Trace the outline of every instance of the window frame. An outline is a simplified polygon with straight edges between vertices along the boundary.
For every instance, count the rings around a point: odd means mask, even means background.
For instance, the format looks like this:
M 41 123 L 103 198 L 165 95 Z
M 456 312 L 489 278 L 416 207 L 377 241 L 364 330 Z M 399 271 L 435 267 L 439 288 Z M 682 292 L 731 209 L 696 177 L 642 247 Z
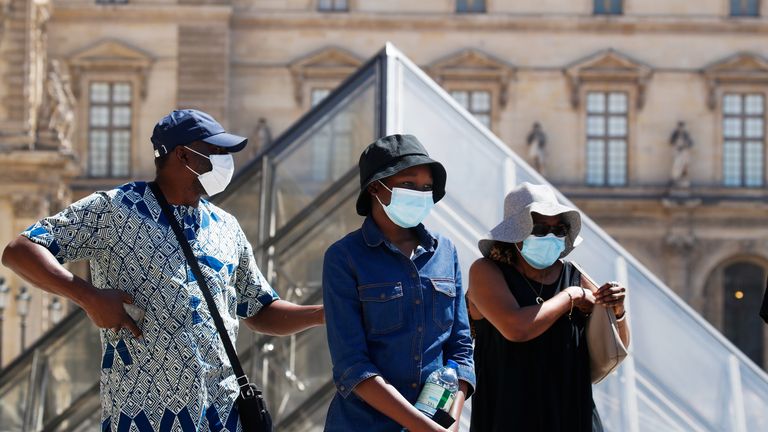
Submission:
M 317 0 L 315 10 L 321 13 L 342 13 L 349 12 L 351 7 L 350 3 L 353 0 L 324 0 L 330 2 L 330 7 L 324 9 L 322 5 L 323 0 Z M 338 6 L 338 2 L 344 1 L 345 6 L 342 8 Z
M 620 16 L 624 15 L 625 5 L 625 0 L 593 0 L 592 5 L 592 14 L 596 16 Z M 602 3 L 604 10 L 599 10 L 598 3 Z M 610 2 L 612 4 L 606 8 L 605 4 Z
M 757 18 L 761 17 L 761 0 L 728 0 L 726 7 L 727 7 L 728 15 L 731 18 Z M 735 3 L 741 1 L 754 1 L 754 13 L 749 13 L 747 5 L 738 11 L 734 10 Z
M 768 116 L 768 92 L 763 88 L 757 88 L 753 86 L 737 86 L 724 86 L 718 89 L 717 102 L 718 106 L 717 141 L 719 185 L 729 189 L 739 188 L 752 189 L 760 189 L 766 186 L 768 178 L 766 170 L 768 159 L 766 155 L 766 136 Z M 737 139 L 726 139 L 724 127 L 725 117 L 736 117 L 731 115 L 727 116 L 724 107 L 724 102 L 726 95 L 740 95 L 743 110 L 746 95 L 761 95 L 763 100 L 762 114 L 763 128 L 761 140 L 763 157 L 761 183 L 757 185 L 747 185 L 746 179 L 745 160 L 746 142 L 756 140 L 748 139 L 744 133 L 744 124 L 742 120 L 741 134 Z M 740 145 L 740 159 L 739 183 L 735 185 L 726 184 L 725 155 L 725 141 L 738 141 Z M 741 119 L 747 118 L 742 114 L 737 117 Z
M 579 104 L 579 143 L 581 156 L 577 164 L 582 175 L 583 185 L 593 188 L 624 188 L 632 185 L 634 170 L 632 166 L 634 151 L 636 117 L 639 109 L 637 106 L 638 90 L 636 86 L 628 84 L 617 84 L 586 83 L 581 86 L 579 98 L 583 102 Z M 608 94 L 613 93 L 624 93 L 627 99 L 626 114 L 626 132 L 623 138 L 625 142 L 625 165 L 624 178 L 622 183 L 613 184 L 608 182 L 609 176 L 609 160 L 607 150 L 604 154 L 602 183 L 589 183 L 589 164 L 588 145 L 589 137 L 587 128 L 588 108 L 587 100 L 588 94 L 595 92 Z M 606 148 L 609 140 L 606 129 L 604 137 Z
M 86 177 L 91 178 L 130 178 L 133 170 L 133 150 L 134 132 L 136 119 L 135 114 L 135 100 L 136 96 L 135 85 L 129 80 L 90 80 L 86 89 L 88 109 L 88 116 L 86 120 L 87 128 L 87 148 Z M 97 175 L 93 173 L 92 154 L 93 145 L 91 141 L 91 135 L 92 131 L 103 131 L 107 132 L 106 171 L 103 175 Z M 119 175 L 115 173 L 113 162 L 113 154 L 115 147 L 113 136 L 115 131 L 127 131 L 129 135 L 127 146 L 128 156 L 126 172 Z M 113 112 L 116 107 L 127 107 L 131 111 L 128 125 L 123 127 L 113 125 Z M 91 121 L 91 112 L 94 107 L 107 107 L 108 117 L 106 126 L 92 126 Z M 108 99 L 106 103 L 92 101 L 91 89 L 93 85 L 98 83 L 106 84 L 108 88 Z M 114 87 L 119 84 L 126 84 L 130 86 L 130 100 L 126 102 L 114 102 L 113 97 Z
M 488 9 L 488 0 L 454 0 L 454 12 L 458 14 L 482 14 L 487 13 Z M 475 4 L 479 4 L 479 6 L 475 6 Z M 462 5 L 465 7 L 462 10 Z
M 489 130 L 493 130 L 494 124 L 496 123 L 495 118 L 496 113 L 499 109 L 495 107 L 497 97 L 492 87 L 488 86 L 479 86 L 475 85 L 471 86 L 463 86 L 458 83 L 446 86 L 446 90 L 454 99 L 460 105 L 461 105 L 481 123 L 484 123 L 477 116 L 478 114 L 487 115 L 488 119 L 488 124 L 486 126 Z M 488 111 L 476 112 L 472 106 L 472 93 L 482 93 L 480 92 L 488 94 Z M 455 98 L 454 93 L 456 92 L 464 92 L 467 94 L 468 102 L 468 106 L 464 106 Z

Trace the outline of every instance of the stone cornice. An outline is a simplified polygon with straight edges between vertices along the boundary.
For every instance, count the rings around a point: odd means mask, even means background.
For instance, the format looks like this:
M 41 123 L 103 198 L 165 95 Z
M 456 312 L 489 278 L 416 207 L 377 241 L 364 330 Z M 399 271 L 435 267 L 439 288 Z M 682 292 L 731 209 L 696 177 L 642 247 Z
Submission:
M 232 16 L 233 8 L 229 6 L 164 5 L 132 4 L 100 5 L 95 4 L 73 5 L 66 5 L 57 3 L 54 8 L 53 17 L 54 22 L 118 22 L 122 23 L 135 22 L 145 23 L 152 22 L 177 22 L 187 24 L 195 23 L 200 24 L 225 23 L 229 21 Z
M 726 17 L 678 16 L 638 16 L 598 17 L 590 15 L 540 15 L 480 14 L 464 15 L 431 13 L 415 14 L 395 14 L 355 12 L 339 14 L 323 14 L 312 12 L 238 11 L 233 17 L 233 26 L 242 29 L 266 29 L 316 28 L 403 31 L 413 30 L 421 32 L 430 30 L 477 31 L 485 32 L 498 31 L 522 31 L 556 33 L 563 32 L 624 33 L 632 32 L 695 33 L 724 33 L 745 34 L 768 33 L 768 19 L 762 18 L 743 19 Z

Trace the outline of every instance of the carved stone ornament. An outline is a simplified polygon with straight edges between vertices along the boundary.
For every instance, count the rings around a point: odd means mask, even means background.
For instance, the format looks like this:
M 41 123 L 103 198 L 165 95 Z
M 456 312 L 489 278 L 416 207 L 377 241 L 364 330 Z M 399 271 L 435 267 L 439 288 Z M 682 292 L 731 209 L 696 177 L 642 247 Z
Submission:
M 77 51 L 69 56 L 67 61 L 72 79 L 72 90 L 75 97 L 79 98 L 81 91 L 80 87 L 82 74 L 87 73 L 105 73 L 134 74 L 138 76 L 138 91 L 142 99 L 146 97 L 147 82 L 149 70 L 154 60 L 151 55 L 139 49 L 117 40 L 108 39 L 100 41 L 95 44 Z
M 498 102 L 501 108 L 506 106 L 508 98 L 508 88 L 511 81 L 515 78 L 516 68 L 512 65 L 476 49 L 467 49 L 438 60 L 426 67 L 426 72 L 434 78 L 441 85 L 446 82 L 456 81 L 473 82 L 490 82 L 499 86 L 498 97 Z
M 302 106 L 304 96 L 303 94 L 304 84 L 309 81 L 316 80 L 331 80 L 340 82 L 349 76 L 362 65 L 362 60 L 355 55 L 345 50 L 335 47 L 328 47 L 295 60 L 289 64 L 289 69 L 292 77 L 294 88 L 294 96 L 297 103 Z
M 564 73 L 567 78 L 571 94 L 571 104 L 575 109 L 580 105 L 581 87 L 586 83 L 594 83 L 609 84 L 613 83 L 628 84 L 636 87 L 637 91 L 636 105 L 639 110 L 644 106 L 646 89 L 653 72 L 651 67 L 613 49 L 609 49 L 600 51 L 573 63 L 564 69 Z
M 48 214 L 49 206 L 49 201 L 45 196 L 37 195 L 16 194 L 11 197 L 15 217 L 19 219 L 31 219 L 36 220 Z
M 736 84 L 740 85 L 747 84 L 768 85 L 768 61 L 762 57 L 756 54 L 743 52 L 736 54 L 715 62 L 706 67 L 701 71 L 706 81 L 708 93 L 707 103 L 710 110 L 714 110 L 717 106 L 717 88 L 722 85 Z

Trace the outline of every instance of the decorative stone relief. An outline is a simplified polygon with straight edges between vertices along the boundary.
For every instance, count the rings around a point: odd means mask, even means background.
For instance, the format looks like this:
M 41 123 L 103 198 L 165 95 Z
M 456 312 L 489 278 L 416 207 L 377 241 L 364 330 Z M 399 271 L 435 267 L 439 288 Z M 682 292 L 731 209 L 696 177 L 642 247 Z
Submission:
M 506 106 L 508 99 L 508 91 L 510 82 L 515 78 L 516 68 L 510 64 L 476 49 L 467 49 L 438 60 L 427 66 L 425 70 L 441 85 L 449 81 L 482 82 L 491 82 L 498 85 L 498 104 L 502 109 Z
M 612 49 L 606 49 L 598 52 L 575 62 L 565 68 L 563 72 L 567 78 L 571 94 L 571 103 L 574 108 L 578 108 L 580 104 L 581 88 L 585 83 L 621 83 L 633 85 L 637 90 L 636 106 L 639 110 L 644 106 L 646 89 L 653 72 L 651 67 Z

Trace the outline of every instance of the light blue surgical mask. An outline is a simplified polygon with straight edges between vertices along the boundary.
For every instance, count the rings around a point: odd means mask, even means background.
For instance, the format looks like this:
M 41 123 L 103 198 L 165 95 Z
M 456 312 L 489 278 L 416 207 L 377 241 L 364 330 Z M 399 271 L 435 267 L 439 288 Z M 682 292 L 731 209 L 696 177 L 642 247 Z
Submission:
M 533 267 L 537 269 L 544 269 L 555 263 L 565 248 L 565 241 L 564 237 L 558 237 L 551 233 L 541 237 L 531 235 L 523 241 L 523 246 L 522 251 L 518 249 L 525 260 Z
M 385 212 L 392 222 L 401 227 L 406 228 L 411 228 L 416 226 L 424 220 L 434 206 L 434 203 L 432 191 L 418 191 L 396 187 L 389 189 L 383 182 L 379 181 L 385 188 L 391 192 L 390 205 L 384 205 L 376 195 L 376 198 L 382 206 Z

